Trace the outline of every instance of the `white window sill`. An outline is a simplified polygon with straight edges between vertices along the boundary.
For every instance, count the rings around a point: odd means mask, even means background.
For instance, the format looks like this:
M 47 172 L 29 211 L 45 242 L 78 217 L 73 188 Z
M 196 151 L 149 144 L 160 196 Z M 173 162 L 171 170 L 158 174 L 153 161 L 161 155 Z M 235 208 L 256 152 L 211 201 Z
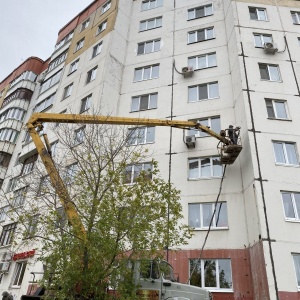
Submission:
M 217 290 L 213 289 L 211 289 L 205 288 L 209 291 L 215 293 L 231 293 L 235 292 L 231 289 L 215 289 Z
M 275 165 L 277 166 L 290 167 L 298 168 L 299 166 L 299 164 L 296 165 L 290 164 L 276 163 L 275 161 Z
M 285 218 L 285 221 L 291 223 L 300 223 L 300 219 L 297 219 Z
M 134 83 L 146 81 L 156 79 L 160 77 L 152 77 L 154 78 L 144 79 L 133 81 Z
M 285 121 L 290 121 L 291 123 L 292 119 L 286 118 L 287 119 L 277 118 L 269 117 L 266 119 L 272 120 Z
M 217 179 L 221 179 L 223 177 L 221 176 L 216 177 L 218 176 L 214 177 L 208 177 L 194 178 L 188 178 L 187 177 L 188 181 L 192 181 L 205 180 Z
M 260 80 L 266 82 L 270 82 L 281 83 L 284 81 L 280 80 L 277 80 L 279 81 L 265 79 L 260 79 Z
M 211 227 L 211 229 L 209 230 L 214 231 L 218 231 L 229 230 L 229 227 Z M 208 227 L 206 228 L 194 228 L 191 230 L 198 231 L 208 231 Z

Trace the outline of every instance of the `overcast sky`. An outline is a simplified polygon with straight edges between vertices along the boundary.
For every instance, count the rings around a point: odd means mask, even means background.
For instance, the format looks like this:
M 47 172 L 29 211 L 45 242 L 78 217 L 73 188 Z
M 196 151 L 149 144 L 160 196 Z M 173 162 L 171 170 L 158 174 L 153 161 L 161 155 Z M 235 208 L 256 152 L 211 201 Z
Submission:
M 0 36 L 1 40 L 0 45 L 0 82 L 8 75 L 19 65 L 30 56 L 37 56 L 45 61 L 53 52 L 59 30 L 94 0 L 0 0 Z

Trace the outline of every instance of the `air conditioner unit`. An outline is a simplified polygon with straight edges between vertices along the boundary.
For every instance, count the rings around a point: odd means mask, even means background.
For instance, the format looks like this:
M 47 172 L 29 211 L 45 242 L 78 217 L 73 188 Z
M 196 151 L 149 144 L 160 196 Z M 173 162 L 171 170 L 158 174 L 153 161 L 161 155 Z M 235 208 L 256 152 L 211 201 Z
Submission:
M 2 255 L 2 260 L 1 258 L 2 263 L 4 261 L 11 261 L 12 259 L 12 252 L 4 252 Z
M 10 264 L 12 263 L 8 262 L 3 262 L 1 263 L 0 264 L 0 272 L 4 273 L 2 272 L 8 272 L 10 267 Z
M 267 54 L 275 54 L 278 50 L 277 45 L 275 43 L 267 42 L 269 43 L 264 43 L 264 52 Z
M 189 148 L 195 148 L 196 140 L 196 139 L 195 135 L 190 135 L 192 136 L 185 136 L 185 143 L 188 149 Z
M 188 67 L 183 67 L 182 70 L 182 74 L 184 78 L 192 77 L 194 72 L 194 70 L 192 66 L 186 66 Z

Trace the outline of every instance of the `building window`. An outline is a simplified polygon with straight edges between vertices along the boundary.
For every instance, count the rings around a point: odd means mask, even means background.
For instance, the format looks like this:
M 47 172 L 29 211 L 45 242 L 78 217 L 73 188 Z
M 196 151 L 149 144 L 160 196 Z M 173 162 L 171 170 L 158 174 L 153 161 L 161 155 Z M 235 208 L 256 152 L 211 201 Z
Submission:
M 131 184 L 137 181 L 137 177 L 142 173 L 140 172 L 144 172 L 148 179 L 151 179 L 152 177 L 151 170 L 152 172 L 152 164 L 150 163 L 142 163 L 144 164 L 139 164 L 126 166 L 125 170 L 125 174 L 124 183 L 129 184 Z
M 147 1 L 142 1 L 142 5 L 141 10 L 143 11 L 155 8 L 160 7 L 163 5 L 163 0 L 145 0 Z
M 296 144 L 294 143 L 277 141 L 273 143 L 274 152 L 275 156 L 275 160 L 276 164 L 287 165 L 291 165 L 295 166 L 299 165 L 299 163 L 296 150 Z
M 105 3 L 102 7 L 102 14 L 109 10 L 111 6 L 111 1 L 109 1 Z
M 16 262 L 13 278 L 12 282 L 12 286 L 21 286 L 22 282 L 26 269 L 27 261 L 22 261 L 20 262 Z
M 17 185 L 18 177 L 13 177 L 15 178 L 11 178 L 9 181 L 7 188 L 7 192 L 13 191 L 16 187 Z
M 84 43 L 84 38 L 82 39 L 76 43 L 75 52 L 79 50 L 83 47 Z
M 14 223 L 7 225 L 3 226 L 2 232 L 0 238 L 0 246 L 4 246 L 9 245 L 12 243 L 13 236 L 15 232 L 17 224 L 18 223 Z
M 294 24 L 300 24 L 300 12 L 291 12 L 291 14 L 293 21 Z
M 144 68 L 139 68 L 135 69 L 134 76 L 134 82 L 140 81 L 157 78 L 159 77 L 159 65 L 151 65 L 153 66 L 142 67 Z
M 25 202 L 27 191 L 27 187 L 24 187 L 22 188 L 15 191 L 14 190 L 14 194 L 11 206 L 15 208 L 18 207 L 23 206 Z
M 62 69 L 59 71 L 51 77 L 42 83 L 42 84 L 40 88 L 40 94 L 44 92 L 59 82 L 62 74 Z
M 51 156 L 54 157 L 55 157 L 58 145 L 58 141 L 54 141 L 56 142 L 51 143 L 50 148 L 51 146 L 50 152 L 51 150 Z
M 195 31 L 188 32 L 188 44 L 199 42 L 212 39 L 215 38 L 214 29 L 213 27 L 209 27 L 211 28 L 207 28 Z
M 157 103 L 158 93 L 153 93 L 155 94 L 149 94 L 138 96 L 132 97 L 131 108 L 131 112 L 133 112 L 151 109 L 157 108 Z
M 23 109 L 15 107 L 12 107 L 8 109 L 0 115 L 0 122 L 5 121 L 3 120 L 14 119 L 19 121 L 23 121 L 26 111 Z
M 216 55 L 216 53 L 211 53 L 202 55 L 198 56 L 190 57 L 188 59 L 188 66 L 192 66 L 194 70 L 208 68 L 217 66 Z
M 31 172 L 33 169 L 37 160 L 38 156 L 38 154 L 35 154 L 25 159 L 21 172 L 20 176 L 21 175 L 25 175 Z
M 65 211 L 63 207 L 60 207 L 56 209 L 56 219 L 55 228 L 64 228 L 67 222 L 67 219 Z
M 215 212 L 212 222 L 211 228 L 228 228 L 227 209 L 227 202 L 221 202 L 216 205 L 213 203 L 194 203 L 188 205 L 189 209 L 189 226 L 190 226 L 196 229 L 208 229 L 210 224 L 214 210 Z
M 160 51 L 161 41 L 162 40 L 158 39 L 156 40 L 155 40 L 144 42 L 138 44 L 138 49 L 137 53 L 138 55 L 143 54 L 148 54 L 148 53 Z
M 233 285 L 232 282 L 231 259 L 190 259 L 189 263 L 190 275 L 190 284 L 196 286 L 209 289 L 230 289 L 231 291 Z
M 221 177 L 222 175 L 222 166 L 219 157 L 202 157 L 200 158 L 193 158 L 188 160 L 189 170 L 188 179 L 197 179 L 204 178 Z
M 252 20 L 267 21 L 267 17 L 266 10 L 265 8 L 249 7 L 249 9 L 250 19 Z
M 128 131 L 128 144 L 131 145 L 137 145 L 141 144 L 154 143 L 155 137 L 155 127 L 140 127 L 136 128 L 130 129 Z
M 74 137 L 74 141 L 75 145 L 77 145 L 83 142 L 85 137 L 85 126 L 81 127 L 73 132 L 75 133 Z
M 71 32 L 68 34 L 60 41 L 55 45 L 55 50 L 56 50 L 61 47 L 65 44 L 72 39 L 74 32 L 73 30 L 72 32 Z
M 300 287 L 300 254 L 294 254 L 292 255 L 293 257 L 295 269 L 297 281 L 298 290 Z
M 279 66 L 277 65 L 263 64 L 259 64 L 259 68 L 261 77 L 262 80 L 275 81 L 281 81 L 280 73 L 279 70 Z
M 30 81 L 35 82 L 35 81 L 37 77 L 37 75 L 31 71 L 26 71 L 24 72 L 13 80 L 13 81 L 10 82 L 9 86 L 10 88 L 15 85 L 19 82 L 23 80 L 27 80 Z
M 78 170 L 78 165 L 79 164 L 76 163 L 72 164 L 66 167 L 65 172 L 65 174 L 64 179 L 67 184 L 68 184 L 72 183 Z
M 279 119 L 288 119 L 287 111 L 286 106 L 286 101 L 280 100 L 269 99 L 265 99 L 266 106 L 267 108 L 268 118 Z
M 191 9 L 188 10 L 188 20 L 191 20 L 201 18 L 207 16 L 209 16 L 213 14 L 213 9 L 212 4 L 207 5 L 203 6 L 202 6 Z
M 69 71 L 69 75 L 70 74 L 76 71 L 78 67 L 79 61 L 79 59 L 77 59 L 77 60 L 72 63 L 71 63 Z
M 221 131 L 221 127 L 220 116 L 214 116 L 214 117 L 195 119 L 191 120 L 194 121 L 199 121 L 201 125 L 207 126 L 208 127 L 215 132 L 218 133 Z M 186 135 L 194 135 L 197 137 L 205 137 L 210 136 L 210 135 L 200 130 L 189 129 L 191 130 L 188 130 L 188 134 Z
M 0 222 L 4 222 L 6 220 L 7 216 L 7 212 L 8 212 L 10 208 L 8 204 L 7 206 L 1 207 L 0 210 Z
M 144 31 L 160 27 L 162 27 L 162 17 L 158 17 L 156 18 L 145 20 L 140 22 L 140 31 Z
M 1 108 L 5 107 L 7 104 L 14 100 L 18 98 L 21 99 L 29 101 L 31 99 L 33 92 L 24 88 L 20 88 L 15 91 L 16 92 L 11 93 L 8 97 L 5 98 L 2 104 Z
M 91 19 L 88 19 L 84 21 L 81 26 L 81 30 L 79 31 L 82 31 L 88 27 L 90 20 Z
M 300 221 L 300 193 L 286 192 L 281 192 L 282 199 L 284 208 L 285 216 L 286 220 Z
M 34 112 L 40 112 L 44 111 L 52 106 L 52 105 L 54 101 L 55 94 L 53 94 L 51 95 L 37 104 L 34 109 Z
M 97 71 L 97 66 L 95 67 L 89 71 L 87 73 L 86 84 L 90 83 L 91 81 L 95 80 Z
M 80 114 L 81 113 L 82 113 L 88 110 L 91 106 L 91 104 L 92 94 L 89 95 L 81 100 Z
M 98 27 L 96 35 L 100 34 L 102 32 L 106 29 L 107 25 L 107 20 L 105 20 L 105 21 L 101 23 Z
M 63 96 L 63 100 L 64 99 L 70 96 L 72 91 L 73 85 L 73 83 L 70 84 L 64 88 Z
M 4 128 L 0 130 L 0 141 L 6 141 L 15 144 L 18 136 L 19 134 L 19 132 L 13 129 L 9 128 Z
M 37 227 L 39 220 L 40 215 L 35 215 L 31 216 L 28 222 L 26 230 L 24 233 L 23 239 L 26 239 L 33 238 L 37 231 Z
M 273 40 L 272 35 L 262 34 L 254 34 L 254 37 L 255 47 L 263 48 L 264 46 L 264 44 L 269 43 L 273 43 Z
M 50 63 L 48 68 L 48 72 L 50 71 L 60 64 L 66 60 L 67 55 L 67 51 L 63 53 L 56 58 L 52 61 Z
M 9 165 L 12 155 L 8 153 L 0 151 L 0 167 L 2 167 L 7 168 Z
M 298 37 L 298 43 L 300 47 L 300 37 Z
M 93 47 L 92 54 L 92 58 L 93 58 L 99 54 L 101 53 L 102 46 L 102 42 L 99 43 Z
M 200 85 L 188 87 L 188 96 L 189 102 L 194 102 L 203 100 L 210 99 L 218 98 L 219 96 L 218 82 L 211 82 L 213 83 L 200 84 Z

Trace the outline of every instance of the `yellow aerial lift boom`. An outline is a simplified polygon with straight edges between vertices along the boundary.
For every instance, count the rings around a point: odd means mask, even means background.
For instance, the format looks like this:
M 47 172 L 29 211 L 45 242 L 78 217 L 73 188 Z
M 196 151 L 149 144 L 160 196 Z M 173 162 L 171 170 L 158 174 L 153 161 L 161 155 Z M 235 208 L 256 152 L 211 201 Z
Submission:
M 78 235 L 85 239 L 86 232 L 75 207 L 75 206 L 71 200 L 63 181 L 58 172 L 52 159 L 50 152 L 50 146 L 46 135 L 44 135 L 45 141 L 45 145 L 43 142 L 39 134 L 43 127 L 43 123 L 67 123 L 90 124 L 134 125 L 139 126 L 161 126 L 185 129 L 197 129 L 202 131 L 217 139 L 221 142 L 221 146 L 218 146 L 221 156 L 221 163 L 226 164 L 232 164 L 239 154 L 242 149 L 242 146 L 233 141 L 226 135 L 226 130 L 223 129 L 219 135 L 208 127 L 203 125 L 196 121 L 167 120 L 155 119 L 131 118 L 106 116 L 92 115 L 63 114 L 45 113 L 34 113 L 26 124 L 30 135 L 44 164 L 52 184 L 61 201 L 67 215 L 69 221 Z M 232 135 L 240 129 L 236 128 L 234 133 L 232 129 Z M 228 133 L 230 129 L 226 129 Z

